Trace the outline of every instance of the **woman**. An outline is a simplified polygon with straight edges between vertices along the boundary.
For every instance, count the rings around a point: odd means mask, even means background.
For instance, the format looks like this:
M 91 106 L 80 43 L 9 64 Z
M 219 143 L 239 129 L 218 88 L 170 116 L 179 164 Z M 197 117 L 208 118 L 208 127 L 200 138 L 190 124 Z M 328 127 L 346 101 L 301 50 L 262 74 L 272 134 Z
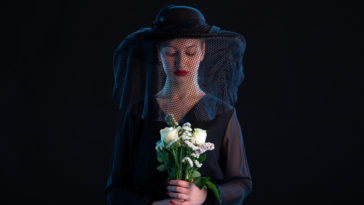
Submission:
M 159 172 L 156 168 L 159 164 L 156 158 L 155 144 L 160 139 L 159 130 L 167 126 L 163 119 L 166 114 L 173 114 L 178 123 L 190 122 L 192 126 L 207 130 L 207 137 L 206 141 L 214 143 L 215 149 L 206 153 L 206 159 L 199 171 L 204 176 L 210 176 L 212 182 L 216 185 L 223 204 L 241 204 L 247 195 L 251 192 L 252 184 L 241 131 L 234 106 L 237 96 L 237 89 L 244 77 L 242 70 L 242 59 L 245 48 L 245 40 L 242 35 L 232 32 L 220 30 L 218 27 L 207 24 L 201 12 L 191 7 L 168 5 L 160 10 L 151 28 L 143 28 L 128 36 L 119 46 L 114 55 L 114 64 L 115 78 L 114 95 L 120 102 L 120 107 L 122 118 L 117 129 L 114 151 L 105 192 L 109 204 L 218 204 L 217 200 L 210 190 L 205 187 L 200 191 L 195 184 L 180 180 L 173 180 L 165 182 L 168 176 L 166 172 Z

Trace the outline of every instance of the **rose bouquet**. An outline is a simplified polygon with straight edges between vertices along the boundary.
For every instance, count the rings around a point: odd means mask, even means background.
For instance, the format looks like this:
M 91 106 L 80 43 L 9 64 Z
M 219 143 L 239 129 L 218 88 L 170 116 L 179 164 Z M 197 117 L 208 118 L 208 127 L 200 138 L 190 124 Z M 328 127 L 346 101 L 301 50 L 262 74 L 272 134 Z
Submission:
M 161 139 L 157 143 L 155 148 L 157 152 L 157 159 L 161 164 L 156 168 L 160 171 L 167 171 L 169 175 L 168 180 L 174 179 L 179 180 L 183 180 L 194 183 L 201 190 L 206 184 L 208 188 L 210 188 L 219 201 L 221 202 L 216 186 L 210 182 L 210 177 L 202 177 L 198 170 L 203 164 L 201 163 L 205 160 L 206 156 L 205 152 L 214 149 L 214 143 L 205 142 L 207 134 L 205 130 L 198 128 L 192 129 L 189 122 L 184 123 L 182 126 L 179 126 L 172 114 L 167 114 L 165 120 L 169 127 L 160 130 Z

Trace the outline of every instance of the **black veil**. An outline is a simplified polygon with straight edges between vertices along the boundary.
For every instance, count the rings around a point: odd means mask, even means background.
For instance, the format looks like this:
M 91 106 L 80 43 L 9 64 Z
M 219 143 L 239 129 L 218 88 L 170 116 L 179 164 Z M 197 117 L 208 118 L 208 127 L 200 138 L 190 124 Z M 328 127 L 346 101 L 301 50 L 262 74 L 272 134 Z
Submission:
M 243 58 L 246 46 L 246 40 L 242 34 L 220 29 L 219 27 L 212 25 L 197 23 L 193 21 L 189 23 L 184 19 L 182 27 L 174 18 L 172 23 L 164 20 L 159 16 L 164 15 L 162 9 L 151 27 L 144 27 L 128 35 L 118 46 L 114 53 L 113 58 L 114 79 L 113 96 L 117 103 L 122 114 L 128 106 L 136 102 L 143 101 L 144 105 L 140 117 L 143 118 L 148 114 L 148 98 L 153 96 L 164 87 L 166 79 L 166 74 L 161 63 L 158 59 L 159 52 L 158 47 L 162 42 L 178 38 L 185 39 L 203 39 L 206 44 L 204 58 L 201 62 L 198 69 L 198 83 L 200 88 L 208 95 L 228 105 L 233 106 L 237 100 L 237 91 L 244 78 L 243 67 Z M 204 111 L 206 111 L 207 115 L 195 115 L 202 120 L 206 118 L 210 119 L 217 114 L 224 111 L 225 106 L 219 106 L 215 103 L 208 102 L 208 106 L 203 106 Z M 175 12 L 172 17 L 177 18 L 178 16 Z

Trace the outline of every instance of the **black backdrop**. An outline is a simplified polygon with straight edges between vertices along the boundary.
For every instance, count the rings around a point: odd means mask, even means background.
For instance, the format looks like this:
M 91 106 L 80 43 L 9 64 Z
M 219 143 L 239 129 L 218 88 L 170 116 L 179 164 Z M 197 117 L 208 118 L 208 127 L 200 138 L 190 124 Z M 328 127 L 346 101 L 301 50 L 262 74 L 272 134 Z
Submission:
M 112 54 L 117 45 L 126 35 L 142 26 L 149 26 L 160 8 L 167 3 L 186 4 L 201 9 L 209 23 L 244 34 L 247 40 L 245 63 L 246 79 L 240 88 L 237 108 L 244 135 L 245 145 L 253 179 L 254 190 L 244 204 L 352 204 L 363 187 L 359 182 L 361 158 L 355 146 L 363 130 L 358 109 L 359 102 L 358 71 L 364 68 L 359 65 L 362 47 L 358 40 L 362 33 L 358 30 L 362 20 L 359 7 L 348 2 L 320 1 L 215 1 L 108 1 L 63 1 L 11 1 L 2 3 L 1 24 L 2 43 L 1 78 L 1 169 L 0 205 L 17 204 L 105 204 L 103 193 L 108 166 L 110 161 L 116 123 L 119 117 L 111 100 L 113 78 L 112 67 Z

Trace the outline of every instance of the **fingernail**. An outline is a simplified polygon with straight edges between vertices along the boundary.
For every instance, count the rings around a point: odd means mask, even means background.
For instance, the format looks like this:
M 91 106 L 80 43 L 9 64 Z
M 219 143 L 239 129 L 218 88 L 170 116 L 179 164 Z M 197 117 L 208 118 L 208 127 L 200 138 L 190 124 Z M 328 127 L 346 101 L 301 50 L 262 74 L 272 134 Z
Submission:
M 169 203 L 175 204 L 174 203 L 172 200 L 169 200 Z

